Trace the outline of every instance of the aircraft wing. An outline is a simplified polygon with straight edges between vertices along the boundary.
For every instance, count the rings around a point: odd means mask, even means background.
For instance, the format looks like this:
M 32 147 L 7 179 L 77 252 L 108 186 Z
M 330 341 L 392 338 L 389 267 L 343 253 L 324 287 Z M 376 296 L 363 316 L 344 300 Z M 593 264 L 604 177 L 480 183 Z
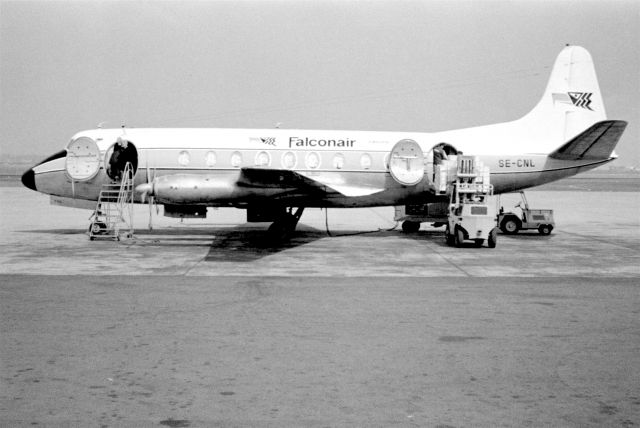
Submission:
M 380 192 L 385 189 L 379 188 L 361 185 L 354 185 L 345 182 L 344 177 L 335 173 L 311 172 L 302 173 L 297 171 L 278 169 L 254 168 L 242 168 L 242 174 L 237 185 L 252 187 L 266 187 L 293 188 L 298 190 L 328 193 L 338 193 L 344 196 L 350 197 L 365 196 Z

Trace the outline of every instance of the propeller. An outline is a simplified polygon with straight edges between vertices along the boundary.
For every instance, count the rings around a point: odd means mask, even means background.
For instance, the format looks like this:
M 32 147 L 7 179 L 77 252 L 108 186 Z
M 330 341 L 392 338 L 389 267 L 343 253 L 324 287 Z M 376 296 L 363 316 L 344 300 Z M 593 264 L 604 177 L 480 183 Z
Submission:
M 152 230 L 152 211 L 154 204 L 156 207 L 156 212 L 158 212 L 157 204 L 155 204 L 154 190 L 155 172 L 154 173 L 154 178 L 151 177 L 151 171 L 147 161 L 146 172 L 146 181 L 148 182 L 136 186 L 136 190 L 140 195 L 142 203 L 145 203 L 148 196 L 149 214 L 149 230 Z

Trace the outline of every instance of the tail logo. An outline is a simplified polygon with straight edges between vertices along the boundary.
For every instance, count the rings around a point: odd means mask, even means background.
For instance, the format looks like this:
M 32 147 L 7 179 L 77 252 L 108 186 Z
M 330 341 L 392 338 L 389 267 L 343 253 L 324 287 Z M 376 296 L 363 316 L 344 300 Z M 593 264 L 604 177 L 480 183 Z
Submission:
M 566 104 L 571 104 L 575 106 L 593 111 L 591 107 L 592 97 L 593 93 L 581 92 L 570 92 L 566 93 L 553 93 L 552 95 L 553 101 Z
M 592 93 L 578 92 L 568 92 L 569 97 L 570 97 L 573 104 L 578 107 L 584 108 L 590 110 L 594 111 L 590 106 Z

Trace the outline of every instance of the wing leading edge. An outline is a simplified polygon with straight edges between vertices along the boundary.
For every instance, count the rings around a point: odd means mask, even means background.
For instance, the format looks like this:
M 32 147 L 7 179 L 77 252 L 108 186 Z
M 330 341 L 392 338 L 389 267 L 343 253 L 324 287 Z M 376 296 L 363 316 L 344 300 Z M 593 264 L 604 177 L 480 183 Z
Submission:
M 343 177 L 334 173 L 326 173 L 320 172 L 308 173 L 304 173 L 296 171 L 277 169 L 251 168 L 242 168 L 242 174 L 239 180 L 238 185 L 250 187 L 266 187 L 295 188 L 299 190 L 317 192 L 329 193 L 333 192 L 348 197 L 368 196 L 382 191 L 385 189 L 366 186 L 351 185 L 345 182 Z

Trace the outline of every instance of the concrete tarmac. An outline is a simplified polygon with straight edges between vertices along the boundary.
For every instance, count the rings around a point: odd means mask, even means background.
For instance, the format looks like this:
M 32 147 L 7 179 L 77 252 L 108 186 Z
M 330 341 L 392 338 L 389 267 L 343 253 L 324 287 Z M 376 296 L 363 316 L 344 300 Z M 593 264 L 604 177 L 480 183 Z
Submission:
M 89 212 L 49 206 L 47 197 L 19 187 L 0 187 L 0 426 L 408 426 L 634 426 L 640 424 L 640 200 L 638 192 L 528 192 L 532 206 L 555 209 L 557 227 L 551 235 L 499 235 L 498 248 L 447 248 L 441 230 L 427 226 L 412 236 L 392 229 L 392 208 L 329 211 L 307 210 L 296 235 L 286 244 L 272 245 L 265 241 L 265 225 L 244 224 L 243 211 L 229 209 L 211 210 L 209 219 L 184 222 L 156 217 L 154 231 L 145 230 L 148 209 L 136 206 L 136 238 L 120 242 L 90 241 L 84 233 Z

